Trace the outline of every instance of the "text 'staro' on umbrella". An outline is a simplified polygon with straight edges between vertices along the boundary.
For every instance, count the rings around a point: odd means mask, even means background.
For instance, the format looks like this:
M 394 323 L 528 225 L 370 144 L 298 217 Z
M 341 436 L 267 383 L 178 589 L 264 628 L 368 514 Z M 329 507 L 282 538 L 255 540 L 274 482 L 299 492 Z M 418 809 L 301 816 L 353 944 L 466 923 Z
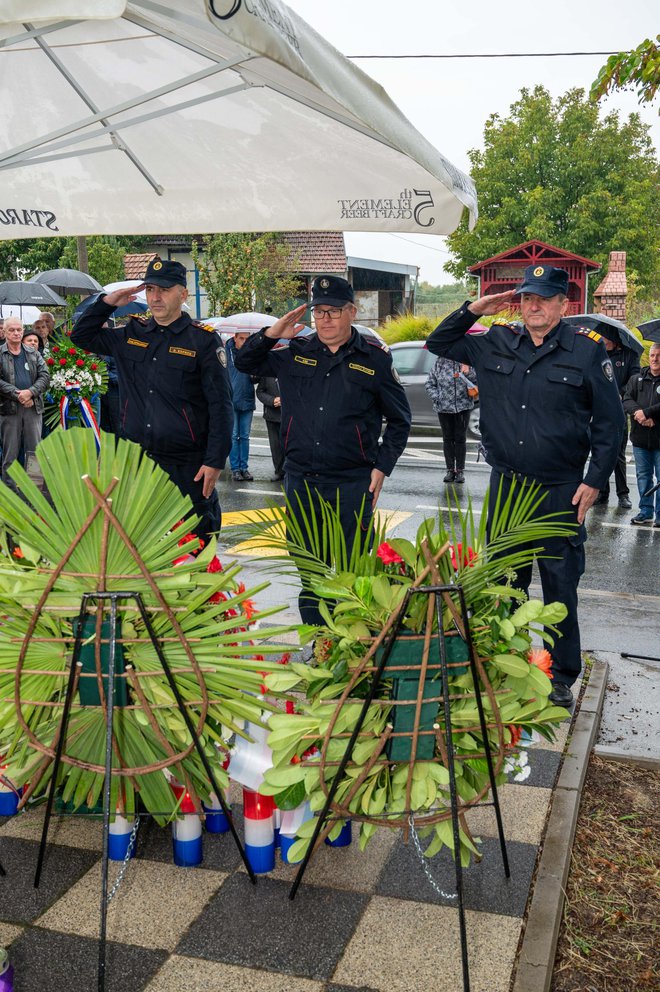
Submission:
M 20 306 L 29 305 L 42 307 L 47 306 L 66 306 L 65 300 L 47 286 L 42 284 L 24 281 L 8 281 L 0 283 L 0 303 L 12 304 Z
M 618 343 L 623 347 L 631 350 L 638 354 L 642 353 L 644 349 L 642 344 L 623 323 L 600 313 L 572 315 L 564 318 L 566 322 L 576 326 L 585 327 L 595 331 L 608 339 Z
M 654 319 L 638 325 L 638 329 L 646 341 L 650 341 L 656 343 L 660 343 L 660 319 Z
M 67 268 L 60 268 L 40 273 L 32 277 L 29 281 L 46 285 L 62 296 L 91 294 L 99 292 L 102 288 L 99 282 L 87 273 Z
M 410 123 L 378 84 L 342 55 L 280 0 L 247 4 L 178 0 L 174 4 L 111 0 L 29 0 L 30 17 L 19 16 L 20 3 L 0 4 L 0 44 L 3 67 L 0 140 L 1 189 L 0 239 L 99 234 L 192 234 L 240 231 L 346 230 L 446 234 L 456 229 L 466 207 L 473 225 L 476 220 L 476 192 L 473 182 L 442 155 Z

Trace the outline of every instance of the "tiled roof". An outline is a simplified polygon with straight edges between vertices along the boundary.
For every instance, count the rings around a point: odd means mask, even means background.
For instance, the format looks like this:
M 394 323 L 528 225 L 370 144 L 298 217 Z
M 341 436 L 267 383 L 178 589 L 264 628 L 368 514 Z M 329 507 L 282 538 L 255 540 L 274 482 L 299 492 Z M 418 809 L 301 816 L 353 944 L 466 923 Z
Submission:
M 292 255 L 297 259 L 296 270 L 304 273 L 345 272 L 347 268 L 347 262 L 343 232 L 313 231 L 283 232 L 282 238 L 291 248 Z
M 150 262 L 155 258 L 158 257 L 157 253 L 134 254 L 128 254 L 124 256 L 124 260 L 125 277 L 127 280 L 138 279 L 142 279 Z

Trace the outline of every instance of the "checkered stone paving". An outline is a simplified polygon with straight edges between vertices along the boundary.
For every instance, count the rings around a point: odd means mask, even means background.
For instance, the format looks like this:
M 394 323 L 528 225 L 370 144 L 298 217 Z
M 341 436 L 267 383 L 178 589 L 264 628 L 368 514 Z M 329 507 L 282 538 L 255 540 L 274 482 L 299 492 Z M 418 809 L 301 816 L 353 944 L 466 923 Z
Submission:
M 362 853 L 356 841 L 346 849 L 323 847 L 313 858 L 294 902 L 287 897 L 298 867 L 277 863 L 275 871 L 251 883 L 230 834 L 204 834 L 204 864 L 183 870 L 172 863 L 171 832 L 147 821 L 140 828 L 136 854 L 108 912 L 108 992 L 350 992 L 456 992 L 462 988 L 458 917 L 454 900 L 442 897 L 429 882 L 411 842 L 405 845 L 399 832 L 380 830 Z M 101 861 L 100 822 L 85 817 L 54 817 L 40 888 L 35 891 L 33 883 L 43 816 L 43 806 L 0 822 L 0 860 L 7 874 L 0 877 L 0 945 L 8 946 L 16 970 L 15 992 L 69 992 L 73 986 L 87 991 L 96 988 Z M 567 723 L 553 746 L 544 742 L 529 750 L 531 774 L 523 783 L 509 783 L 499 791 L 512 878 L 505 878 L 492 806 L 469 811 L 470 830 L 482 839 L 483 859 L 463 872 L 472 992 L 507 992 L 539 847 L 566 736 Z M 426 863 L 439 889 L 448 895 L 455 890 L 454 862 L 445 850 Z M 233 789 L 235 823 L 242 835 L 240 792 Z M 116 878 L 119 865 L 110 863 L 110 883 Z

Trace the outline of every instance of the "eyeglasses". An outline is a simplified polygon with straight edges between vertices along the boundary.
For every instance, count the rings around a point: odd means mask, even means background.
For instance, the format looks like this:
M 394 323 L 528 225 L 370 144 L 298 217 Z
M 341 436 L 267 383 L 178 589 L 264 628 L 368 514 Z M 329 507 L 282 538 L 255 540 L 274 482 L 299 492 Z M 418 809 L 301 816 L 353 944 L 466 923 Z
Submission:
M 316 320 L 327 318 L 334 320 L 338 320 L 343 312 L 344 308 L 328 308 L 312 307 L 311 310 L 312 314 Z

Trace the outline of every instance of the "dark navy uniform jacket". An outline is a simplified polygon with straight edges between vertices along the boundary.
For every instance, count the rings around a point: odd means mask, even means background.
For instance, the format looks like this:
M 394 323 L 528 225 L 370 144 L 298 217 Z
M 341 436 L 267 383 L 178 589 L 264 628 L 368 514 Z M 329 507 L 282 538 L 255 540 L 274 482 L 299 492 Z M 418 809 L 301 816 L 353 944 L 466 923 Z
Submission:
M 632 376 L 639 375 L 641 370 L 639 357 L 633 349 L 625 348 L 618 348 L 613 351 L 607 353 L 612 363 L 615 379 L 622 400 L 626 385 Z
M 447 317 L 426 340 L 430 352 L 475 366 L 479 383 L 481 432 L 489 464 L 503 474 L 523 476 L 548 485 L 583 481 L 590 486 L 602 490 L 616 463 L 625 421 L 612 366 L 600 336 L 560 321 L 537 348 L 523 325 L 494 324 L 487 333 L 465 334 L 478 318 L 468 310 L 468 302 Z M 591 461 L 583 479 L 584 466 L 591 453 Z
M 172 324 L 161 328 L 154 319 L 132 318 L 124 327 L 113 329 L 101 327 L 114 310 L 100 299 L 85 310 L 78 320 L 71 335 L 72 342 L 86 350 L 114 356 L 119 374 L 120 416 L 123 436 L 138 443 L 158 460 L 178 463 L 195 462 L 217 468 L 223 468 L 231 447 L 233 416 L 230 385 L 225 363 L 225 356 L 216 334 L 195 323 L 185 313 Z
M 236 368 L 253 375 L 277 377 L 280 386 L 282 418 L 281 429 L 286 471 L 295 474 L 312 474 L 331 479 L 338 474 L 356 476 L 375 467 L 389 476 L 405 447 L 410 430 L 411 412 L 404 390 L 393 367 L 391 355 L 377 343 L 363 337 L 353 327 L 350 339 L 333 354 L 314 334 L 285 341 L 265 337 L 263 330 L 249 338 L 235 356 Z M 381 443 L 379 443 L 384 417 L 387 422 Z

